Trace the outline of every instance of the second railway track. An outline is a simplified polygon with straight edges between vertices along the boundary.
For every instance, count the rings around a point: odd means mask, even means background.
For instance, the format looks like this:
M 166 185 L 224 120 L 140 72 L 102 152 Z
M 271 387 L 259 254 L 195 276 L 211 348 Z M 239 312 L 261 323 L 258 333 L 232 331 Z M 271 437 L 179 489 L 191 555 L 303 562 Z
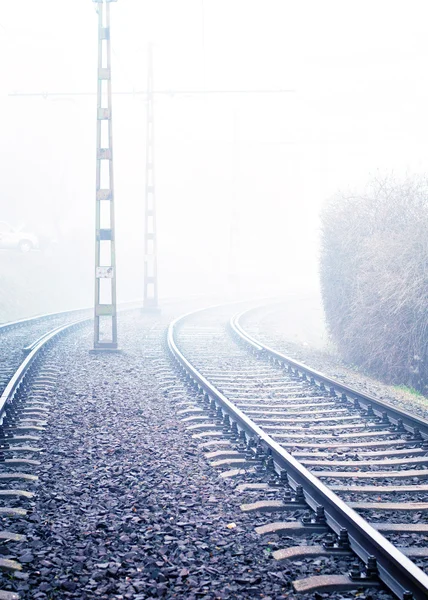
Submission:
M 307 518 L 297 525 L 273 517 L 256 530 L 261 536 L 277 534 L 288 535 L 301 528 L 327 524 L 340 542 L 315 547 L 300 546 L 279 548 L 273 555 L 278 560 L 341 553 L 340 535 L 348 535 L 351 549 L 365 563 L 365 569 L 331 576 L 312 577 L 295 582 L 298 591 L 351 589 L 366 585 L 378 578 L 397 596 L 406 600 L 427 598 L 428 578 L 422 570 L 428 567 L 427 535 L 428 422 L 356 391 L 278 353 L 254 339 L 241 325 L 242 316 L 231 317 L 231 306 L 195 312 L 175 321 L 169 328 L 168 345 L 180 368 L 200 397 L 201 407 L 184 404 L 182 412 L 192 433 L 212 451 L 208 456 L 225 477 L 249 475 L 260 467 L 274 471 L 290 486 L 280 498 L 267 499 L 262 490 L 269 488 L 268 484 L 253 484 L 253 490 L 259 487 L 262 501 L 244 504 L 243 511 L 267 512 L 281 517 L 304 501 L 317 515 L 315 520 Z
M 50 410 L 50 404 L 61 367 L 60 361 L 43 361 L 46 350 L 64 335 L 91 323 L 92 315 L 90 309 L 79 309 L 70 311 L 42 315 L 0 325 L 0 342 L 1 346 L 0 363 L 0 514 L 3 526 L 0 531 L 0 547 L 1 551 L 0 570 L 18 578 L 26 578 L 22 563 L 9 557 L 15 554 L 10 544 L 26 542 L 26 537 L 15 532 L 15 524 L 17 519 L 28 516 L 31 512 L 26 509 L 34 496 L 32 489 L 39 479 L 33 472 L 40 466 L 40 461 L 36 460 L 42 450 L 40 446 L 40 436 L 45 430 Z M 0 588 L 0 600 L 15 600 L 20 597 L 16 594 Z M 29 555 L 24 553 L 24 563 Z
M 54 329 L 91 315 L 90 311 L 86 309 L 81 309 L 74 311 L 68 311 L 61 313 L 55 313 L 44 315 L 7 323 L 0 325 L 0 393 L 3 391 L 16 370 L 22 362 L 24 348 L 28 348 L 39 339 Z
M 32 501 L 34 494 L 32 490 L 38 479 L 34 472 L 41 463 L 33 457 L 38 457 L 41 451 L 40 445 L 40 435 L 44 430 L 48 416 L 51 397 L 59 371 L 58 365 L 42 360 L 46 349 L 65 334 L 76 329 L 89 319 L 75 320 L 82 311 L 73 312 L 30 319 L 8 324 L 2 328 L 2 351 L 3 365 L 0 395 L 0 512 L 3 527 L 0 533 L 1 548 L 3 557 L 0 561 L 0 570 L 10 573 L 14 578 L 26 578 L 22 562 L 26 562 L 30 555 L 24 553 L 21 562 L 8 557 L 15 555 L 11 545 L 25 543 L 26 537 L 15 531 L 15 521 L 30 514 L 26 506 Z M 20 596 L 7 590 L 0 590 L 0 600 L 17 600 Z

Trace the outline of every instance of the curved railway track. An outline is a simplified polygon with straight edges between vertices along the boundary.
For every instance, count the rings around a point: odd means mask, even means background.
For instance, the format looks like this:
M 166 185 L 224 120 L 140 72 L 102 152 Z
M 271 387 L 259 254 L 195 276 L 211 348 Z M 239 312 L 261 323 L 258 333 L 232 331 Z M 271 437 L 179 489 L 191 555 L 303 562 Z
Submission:
M 45 314 L 0 324 L 0 393 L 4 390 L 10 379 L 18 368 L 22 361 L 23 355 L 27 353 L 49 333 L 66 325 L 72 324 L 82 320 L 87 321 L 92 320 L 93 308 L 81 308 L 61 312 Z M 139 306 L 140 301 L 130 301 L 119 305 L 119 311 L 130 310 Z
M 29 318 L 0 325 L 0 343 L 1 347 L 0 358 L 0 393 L 2 392 L 18 367 L 22 361 L 24 348 L 30 348 L 32 344 L 43 336 L 49 331 L 82 318 L 88 312 L 83 309 L 75 311 L 68 311 L 64 313 L 58 313 Z
M 27 516 L 30 512 L 22 506 L 31 501 L 34 496 L 32 488 L 39 478 L 33 472 L 41 463 L 33 458 L 39 455 L 42 449 L 38 447 L 48 417 L 51 397 L 60 369 L 60 364 L 44 360 L 46 350 L 63 336 L 92 321 L 92 312 L 89 308 L 42 315 L 0 325 L 0 342 L 1 346 L 0 363 L 0 513 L 3 523 L 0 533 L 0 546 L 7 546 L 16 542 L 24 542 L 26 537 L 14 532 L 16 519 Z M 3 550 L 0 560 L 0 571 L 11 573 L 16 577 L 25 577 L 22 564 L 9 558 L 7 550 Z M 0 600 L 15 600 L 19 598 L 17 594 L 0 589 Z
M 29 510 L 21 507 L 33 499 L 34 494 L 31 490 L 38 478 L 32 471 L 41 463 L 33 458 L 42 451 L 38 446 L 40 435 L 44 430 L 49 412 L 49 400 L 59 369 L 43 360 L 46 350 L 65 334 L 78 328 L 88 321 L 88 317 L 82 318 L 89 311 L 79 310 L 38 316 L 0 325 L 1 358 L 0 387 L 0 511 L 3 523 L 0 538 L 2 546 L 24 541 L 26 537 L 13 532 L 15 519 L 27 516 Z M 22 564 L 8 558 L 0 558 L 0 570 L 12 574 L 17 577 L 25 577 Z M 0 590 L 0 600 L 14 600 L 20 598 L 16 593 Z M 1 553 L 7 557 L 7 550 Z
M 168 332 L 168 347 L 189 384 L 197 393 L 200 404 L 184 403 L 181 413 L 193 435 L 201 441 L 213 466 L 222 469 L 221 477 L 244 477 L 239 489 L 277 492 L 275 498 L 242 505 L 242 511 L 276 513 L 282 516 L 305 507 L 315 512 L 315 518 L 305 517 L 300 523 L 293 520 L 269 520 L 256 530 L 259 536 L 277 534 L 291 536 L 330 529 L 336 536 L 323 545 L 286 545 L 273 553 L 276 561 L 353 552 L 366 566 L 332 576 L 315 576 L 294 582 L 295 589 L 302 592 L 352 589 L 384 583 L 395 595 L 406 600 L 428 598 L 428 577 L 415 563 L 426 569 L 428 563 L 428 553 L 424 543 L 428 525 L 424 520 L 428 506 L 426 500 L 428 469 L 428 422 L 380 400 L 358 392 L 271 349 L 247 333 L 242 325 L 244 313 L 230 318 L 230 306 L 191 313 L 172 322 Z M 283 486 L 245 482 L 245 477 L 260 469 L 278 474 Z

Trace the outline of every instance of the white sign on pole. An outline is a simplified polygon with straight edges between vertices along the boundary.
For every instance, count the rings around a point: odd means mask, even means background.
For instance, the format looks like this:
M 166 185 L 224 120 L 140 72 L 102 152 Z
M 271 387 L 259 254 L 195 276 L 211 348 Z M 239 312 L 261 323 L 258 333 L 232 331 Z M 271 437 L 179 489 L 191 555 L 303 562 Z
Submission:
M 109 266 L 100 266 L 96 268 L 96 277 L 99 278 L 108 278 L 112 279 L 114 275 L 114 272 L 113 267 Z

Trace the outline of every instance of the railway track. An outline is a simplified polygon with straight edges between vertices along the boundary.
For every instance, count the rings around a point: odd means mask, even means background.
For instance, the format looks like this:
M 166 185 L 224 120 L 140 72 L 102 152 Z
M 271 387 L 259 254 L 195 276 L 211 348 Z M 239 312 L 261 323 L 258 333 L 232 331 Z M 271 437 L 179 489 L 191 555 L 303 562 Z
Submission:
M 231 307 L 198 311 L 175 320 L 168 329 L 168 346 L 183 376 L 196 394 L 199 403 L 183 401 L 180 412 L 192 435 L 199 440 L 213 466 L 221 470 L 221 478 L 238 478 L 238 489 L 256 498 L 242 505 L 242 512 L 270 515 L 256 531 L 261 536 L 283 535 L 286 543 L 272 554 L 277 561 L 303 560 L 310 557 L 355 555 L 362 561 L 345 573 L 314 575 L 294 582 L 295 590 L 301 592 L 347 590 L 383 584 L 399 598 L 417 600 L 428 597 L 428 578 L 422 569 L 428 566 L 426 508 L 428 450 L 428 422 L 372 397 L 360 393 L 273 350 L 252 337 L 241 324 L 246 314 L 230 317 Z M 322 544 L 290 544 L 289 539 L 327 531 L 334 533 Z M 260 472 L 276 474 L 271 483 L 257 482 Z M 315 513 L 315 518 L 307 515 L 297 522 L 293 516 L 306 509 Z
M 0 393 L 4 390 L 9 381 L 22 362 L 23 354 L 29 353 L 36 343 L 55 330 L 67 325 L 83 321 L 92 320 L 93 308 L 82 308 L 78 309 L 40 315 L 0 324 L 0 342 L 1 346 L 0 361 Z M 140 306 L 140 301 L 130 301 L 119 305 L 119 310 L 123 312 Z
M 139 343 L 149 344 L 153 368 L 158 368 L 163 388 L 210 464 L 220 472 L 220 476 L 243 500 L 233 504 L 242 514 L 244 527 L 256 527 L 250 546 L 271 547 L 276 565 L 305 564 L 295 570 L 306 575 L 294 581 L 297 592 L 330 591 L 333 598 L 343 598 L 343 590 L 375 587 L 375 598 L 385 600 L 391 596 L 377 587 L 382 580 L 399 598 L 426 598 L 426 577 L 414 564 L 427 565 L 423 525 L 417 519 L 423 509 L 425 461 L 408 462 L 425 456 L 424 441 L 427 437 L 421 420 L 412 422 L 412 415 L 398 415 L 360 395 L 356 405 L 356 394 L 313 373 L 264 347 L 245 332 L 245 315 L 231 320 L 231 307 L 213 311 L 199 311 L 170 325 L 167 344 L 179 362 L 185 385 L 191 388 L 187 398 L 175 385 L 160 347 L 155 347 L 158 325 L 145 325 L 147 339 L 139 337 Z M 26 578 L 25 554 L 13 552 L 14 545 L 25 548 L 22 534 L 32 530 L 18 524 L 32 517 L 33 505 L 39 515 L 44 511 L 40 501 L 35 505 L 39 463 L 43 434 L 62 367 L 61 352 L 44 353 L 47 347 L 85 321 L 60 323 L 58 314 L 28 330 L 23 323 L 7 328 L 0 336 L 16 332 L 15 353 L 1 394 L 0 467 L 0 511 L 4 520 L 0 533 L 0 568 L 15 581 Z M 386 468 L 374 461 L 402 459 L 405 471 L 419 473 L 406 478 L 381 475 Z M 356 454 L 360 458 L 358 474 L 349 482 L 346 473 L 348 460 L 355 470 Z M 0 592 L 0 600 L 16 600 L 18 592 Z M 238 583 L 251 593 L 251 574 Z M 413 506 L 385 506 L 385 500 L 408 505 L 411 491 Z M 127 366 L 127 358 L 119 355 L 116 369 Z M 50 455 L 56 462 L 64 453 L 43 452 L 40 456 Z M 25 583 L 12 586 L 27 594 Z M 359 473 L 376 474 L 367 481 Z M 179 520 L 176 528 L 192 526 Z M 92 414 L 93 401 L 90 397 L 88 415 Z M 391 491 L 396 480 L 401 491 Z M 312 476 L 326 470 L 328 475 Z M 122 380 L 127 390 L 126 372 Z M 79 539 L 68 541 L 79 546 Z M 366 506 L 377 502 L 376 509 Z M 92 428 L 86 433 L 92 440 Z M 326 464 L 308 464 L 314 460 Z M 199 398 L 201 405 L 190 398 Z M 364 489 L 377 487 L 375 492 Z
M 51 398 L 62 366 L 57 361 L 44 359 L 47 349 L 67 334 L 89 324 L 92 319 L 92 312 L 89 308 L 42 315 L 0 325 L 0 341 L 1 345 L 0 366 L 0 514 L 3 524 L 0 533 L 0 557 L 0 570 L 18 578 L 26 578 L 22 563 L 7 557 L 13 554 L 13 550 L 8 551 L 7 547 L 14 543 L 25 542 L 25 537 L 15 532 L 17 519 L 28 516 L 31 512 L 25 505 L 31 503 L 34 496 L 32 489 L 39 479 L 34 473 L 41 463 L 36 459 L 42 450 L 40 446 L 40 436 L 44 432 L 49 414 Z M 15 600 L 19 598 L 18 594 L 0 589 L 0 600 Z M 132 310 L 136 302 L 122 304 L 122 310 Z
M 23 348 L 29 350 L 35 342 L 54 329 L 89 316 L 89 311 L 84 309 L 73 311 L 69 311 L 62 313 L 54 313 L 21 320 L 0 325 L 0 342 L 1 346 L 0 361 L 0 393 L 4 390 L 12 376 L 21 363 L 23 358 Z
M 34 495 L 32 489 L 38 478 L 33 472 L 41 463 L 36 459 L 42 450 L 39 446 L 40 436 L 44 430 L 49 413 L 50 398 L 59 372 L 59 367 L 44 360 L 45 350 L 65 334 L 74 330 L 86 323 L 88 319 L 75 319 L 82 311 L 74 311 L 61 314 L 49 315 L 7 324 L 0 329 L 2 344 L 2 361 L 0 401 L 0 511 L 3 523 L 0 538 L 4 558 L 0 558 L 0 570 L 11 574 L 17 578 L 25 578 L 22 563 L 7 558 L 9 552 L 6 547 L 25 541 L 25 537 L 14 531 L 16 519 L 28 516 L 29 512 L 24 506 L 30 502 Z M 20 597 L 13 592 L 0 590 L 0 600 L 15 600 Z

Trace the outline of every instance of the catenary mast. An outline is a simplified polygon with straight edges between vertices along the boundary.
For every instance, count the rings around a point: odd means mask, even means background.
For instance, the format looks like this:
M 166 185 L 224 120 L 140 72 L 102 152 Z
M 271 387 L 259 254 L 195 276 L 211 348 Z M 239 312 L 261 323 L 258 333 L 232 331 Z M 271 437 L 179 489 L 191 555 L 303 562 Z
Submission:
M 144 249 L 144 298 L 143 309 L 149 311 L 158 310 L 158 285 L 157 262 L 157 246 L 156 213 L 155 179 L 154 160 L 154 120 L 153 53 L 151 43 L 148 48 L 148 66 L 147 99 L 146 150 L 146 179 L 145 202 L 145 226 Z
M 112 127 L 111 53 L 110 38 L 110 3 L 118 0 L 93 0 L 96 4 L 96 8 L 98 15 L 98 58 L 97 91 L 97 134 L 96 169 L 95 274 L 94 337 L 94 351 L 114 351 L 118 349 L 117 330 L 115 233 L 114 206 L 113 148 Z

